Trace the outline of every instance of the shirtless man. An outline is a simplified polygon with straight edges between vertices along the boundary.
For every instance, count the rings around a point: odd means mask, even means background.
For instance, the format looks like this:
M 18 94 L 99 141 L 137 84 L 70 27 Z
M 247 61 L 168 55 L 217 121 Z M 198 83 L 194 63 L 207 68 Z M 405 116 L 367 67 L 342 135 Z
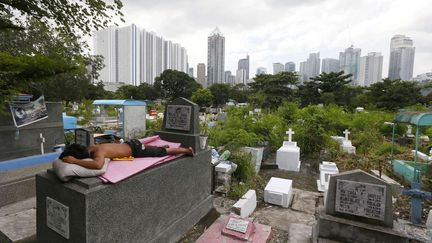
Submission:
M 146 146 L 136 139 L 121 144 L 111 143 L 100 144 L 87 147 L 77 144 L 72 144 L 68 146 L 60 156 L 59 158 L 65 162 L 79 165 L 86 168 L 93 169 L 100 169 L 103 167 L 105 158 L 119 158 L 132 156 L 136 158 L 143 157 L 162 157 L 168 155 L 186 154 L 192 156 L 194 155 L 192 147 L 186 148 L 176 148 L 162 147 Z M 83 160 L 90 158 L 93 160 Z

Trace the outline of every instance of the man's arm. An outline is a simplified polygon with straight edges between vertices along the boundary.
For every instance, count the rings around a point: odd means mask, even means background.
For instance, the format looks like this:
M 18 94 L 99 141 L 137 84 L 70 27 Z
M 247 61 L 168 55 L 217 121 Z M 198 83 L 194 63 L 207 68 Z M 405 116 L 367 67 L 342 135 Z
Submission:
M 99 150 L 95 150 L 93 154 L 93 157 L 95 157 L 91 160 L 86 160 L 78 159 L 72 156 L 66 156 L 61 159 L 65 162 L 78 165 L 89 169 L 100 169 L 103 167 L 104 163 L 104 154 Z

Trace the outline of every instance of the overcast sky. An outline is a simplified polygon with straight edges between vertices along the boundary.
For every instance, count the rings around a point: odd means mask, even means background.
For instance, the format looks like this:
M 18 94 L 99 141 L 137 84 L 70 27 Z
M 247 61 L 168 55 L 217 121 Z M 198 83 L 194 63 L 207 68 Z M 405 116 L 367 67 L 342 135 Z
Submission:
M 416 48 L 414 70 L 414 75 L 432 71 L 432 0 L 291 0 L 123 0 L 126 23 L 121 24 L 121 26 L 133 23 L 139 27 L 155 32 L 166 39 L 179 43 L 187 49 L 190 67 L 194 67 L 196 76 L 196 64 L 207 62 L 207 37 L 217 25 L 225 37 L 225 70 L 236 72 L 238 59 L 244 58 L 248 52 L 250 56 L 250 73 L 253 78 L 257 67 L 264 67 L 272 74 L 272 63 L 294 61 L 298 71 L 300 62 L 306 60 L 309 53 L 320 51 L 321 58 L 338 58 L 340 52 L 352 44 L 362 50 L 362 57 L 370 52 L 380 52 L 384 55 L 383 78 L 388 76 L 389 48 L 391 37 L 396 34 L 403 34 L 412 38 Z

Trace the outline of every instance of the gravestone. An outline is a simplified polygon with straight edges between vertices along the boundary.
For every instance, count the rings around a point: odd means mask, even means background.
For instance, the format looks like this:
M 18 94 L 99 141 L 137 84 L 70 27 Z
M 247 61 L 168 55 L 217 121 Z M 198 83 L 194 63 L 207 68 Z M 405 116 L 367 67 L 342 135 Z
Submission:
M 345 134 L 345 138 L 342 140 L 341 147 L 342 151 L 347 153 L 350 154 L 355 154 L 356 152 L 356 148 L 354 147 L 349 139 L 349 135 L 351 132 L 350 133 L 348 129 L 344 129 L 346 130 L 343 132 Z
M 406 238 L 403 234 L 393 230 L 393 211 L 391 186 L 383 180 L 358 169 L 351 171 L 345 172 L 330 176 L 329 186 L 325 202 L 325 210 L 320 210 L 318 222 L 318 237 L 345 242 L 368 242 L 373 239 L 377 242 L 406 242 Z
M 330 176 L 339 173 L 339 171 L 336 165 L 336 163 L 332 162 L 323 161 L 322 164 L 321 163 L 319 167 L 320 173 L 320 178 L 321 179 L 317 180 L 317 185 L 318 191 L 324 192 L 328 190 L 329 180 Z
M 293 196 L 292 184 L 292 180 L 285 179 L 274 177 L 272 177 L 266 186 L 264 190 L 264 202 L 269 203 L 281 206 L 285 208 L 287 208 L 290 206 Z
M 276 159 L 276 163 L 281 170 L 296 171 L 297 173 L 300 169 L 301 162 L 300 161 L 300 148 L 298 147 L 296 142 L 292 142 L 292 135 L 296 133 L 290 128 L 289 129 L 286 133 L 288 136 L 288 141 L 284 141 L 282 147 L 281 147 L 277 150 Z
M 161 137 L 161 139 L 174 142 L 180 142 L 182 147 L 192 147 L 196 151 L 200 151 L 205 149 L 200 149 L 200 143 L 199 139 L 200 135 L 199 124 L 199 106 L 196 104 L 184 98 L 178 98 L 166 105 L 164 113 L 163 123 L 161 131 L 155 133 Z

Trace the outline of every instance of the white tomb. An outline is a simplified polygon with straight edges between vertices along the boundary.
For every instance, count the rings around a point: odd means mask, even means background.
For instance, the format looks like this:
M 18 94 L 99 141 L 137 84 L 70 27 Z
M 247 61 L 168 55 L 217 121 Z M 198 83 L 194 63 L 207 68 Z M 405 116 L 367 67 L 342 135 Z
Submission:
M 272 177 L 266 186 L 264 190 L 264 201 L 267 203 L 273 204 L 281 206 L 285 208 L 288 208 L 291 203 L 292 197 L 293 197 L 292 184 L 292 180 L 284 179 L 280 178 Z
M 281 147 L 277 150 L 276 159 L 276 163 L 281 170 L 294 171 L 298 172 L 300 169 L 300 163 L 301 165 L 300 156 L 300 148 L 298 147 L 296 142 L 292 142 L 292 135 L 296 133 L 293 132 L 291 128 L 285 133 L 288 134 L 288 141 L 284 141 L 282 147 Z
M 430 161 L 432 161 L 432 156 L 429 156 L 419 151 L 417 151 L 417 158 L 427 162 Z M 415 157 L 416 155 L 416 150 L 411 150 L 412 156 Z
M 235 212 L 244 218 L 249 217 L 254 211 L 257 205 L 256 193 L 255 190 L 248 190 L 246 194 L 242 196 L 242 198 L 236 202 L 233 206 Z
M 349 130 L 345 129 L 345 131 L 343 132 L 345 135 L 345 137 L 340 146 L 341 146 L 342 151 L 347 153 L 350 154 L 354 154 L 356 153 L 356 149 L 352 144 L 350 140 L 348 139 L 348 135 L 350 134 Z
M 411 125 L 407 125 L 407 128 L 406 137 L 410 138 L 414 138 L 415 136 L 412 132 L 412 126 Z
M 328 189 L 330 176 L 339 173 L 336 163 L 332 162 L 323 161 L 322 164 L 321 163 L 319 167 L 320 173 L 320 178 L 321 179 L 317 180 L 317 185 L 318 191 L 323 192 L 327 191 Z

